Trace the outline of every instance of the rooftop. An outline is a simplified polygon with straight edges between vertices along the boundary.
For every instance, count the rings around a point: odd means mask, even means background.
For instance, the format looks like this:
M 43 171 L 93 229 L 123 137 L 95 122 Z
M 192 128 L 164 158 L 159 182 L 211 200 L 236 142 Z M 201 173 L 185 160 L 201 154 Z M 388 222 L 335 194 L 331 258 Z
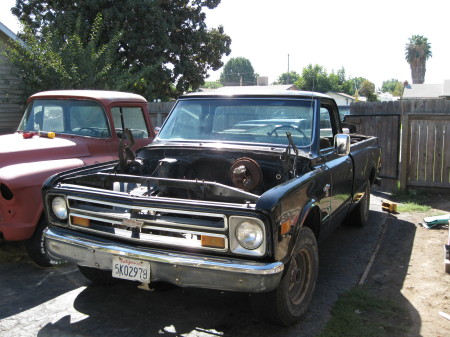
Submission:
M 406 85 L 403 94 L 402 99 L 446 99 L 450 98 L 450 80 L 444 80 L 444 82 L 440 84 L 410 84 Z

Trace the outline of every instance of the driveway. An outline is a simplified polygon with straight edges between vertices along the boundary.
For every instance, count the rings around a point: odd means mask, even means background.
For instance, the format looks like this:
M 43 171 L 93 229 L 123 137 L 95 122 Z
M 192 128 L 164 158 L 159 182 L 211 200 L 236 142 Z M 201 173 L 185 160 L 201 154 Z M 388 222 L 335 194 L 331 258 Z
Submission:
M 388 215 L 381 211 L 379 198 L 372 196 L 369 225 L 363 228 L 340 227 L 320 245 L 320 272 L 315 294 L 310 310 L 298 324 L 288 328 L 276 327 L 257 320 L 249 306 L 248 295 L 244 294 L 197 289 L 169 288 L 158 288 L 150 292 L 138 289 L 135 285 L 126 282 L 109 287 L 94 286 L 85 279 L 73 264 L 51 269 L 40 269 L 29 260 L 21 249 L 8 261 L 0 263 L 0 290 L 0 336 L 140 336 L 244 336 L 248 337 L 273 336 L 311 337 L 316 335 L 331 316 L 331 307 L 339 295 L 358 284 L 376 247 Z M 0 254 L 7 250 L 9 245 L 0 244 Z

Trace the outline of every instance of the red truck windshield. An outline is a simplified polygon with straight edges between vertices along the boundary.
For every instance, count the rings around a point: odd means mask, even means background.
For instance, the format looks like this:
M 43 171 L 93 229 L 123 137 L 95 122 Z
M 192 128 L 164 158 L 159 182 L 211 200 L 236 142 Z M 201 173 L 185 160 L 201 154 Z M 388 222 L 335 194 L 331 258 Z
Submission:
M 104 109 L 99 103 L 93 101 L 79 100 L 64 100 L 43 99 L 30 102 L 17 131 L 29 132 L 50 131 L 61 134 L 72 134 L 91 137 L 102 138 L 106 138 L 110 137 L 110 130 Z

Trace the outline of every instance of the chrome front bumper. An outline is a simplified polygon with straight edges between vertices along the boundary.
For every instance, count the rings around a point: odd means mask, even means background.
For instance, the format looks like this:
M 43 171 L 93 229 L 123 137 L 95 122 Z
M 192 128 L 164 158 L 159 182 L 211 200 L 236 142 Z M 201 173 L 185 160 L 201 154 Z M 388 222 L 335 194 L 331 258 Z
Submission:
M 112 270 L 112 257 L 117 256 L 127 257 L 150 262 L 151 270 L 151 282 L 163 281 L 184 287 L 193 287 L 254 293 L 271 291 L 278 286 L 284 267 L 281 262 L 265 263 L 222 257 L 213 257 L 184 253 L 172 252 L 144 247 L 138 247 L 123 243 L 119 243 L 62 228 L 51 227 L 44 232 L 47 251 L 52 255 L 80 265 L 106 270 Z

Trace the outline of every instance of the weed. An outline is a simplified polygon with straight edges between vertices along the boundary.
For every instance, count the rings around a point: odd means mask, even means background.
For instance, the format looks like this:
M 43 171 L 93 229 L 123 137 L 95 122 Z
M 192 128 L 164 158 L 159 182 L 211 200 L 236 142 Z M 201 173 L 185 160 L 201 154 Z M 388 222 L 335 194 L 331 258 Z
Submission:
M 380 299 L 370 294 L 368 290 L 363 286 L 358 286 L 341 295 L 332 310 L 333 316 L 319 337 L 380 337 L 405 334 L 406 326 L 398 323 L 403 320 L 399 318 L 405 315 L 405 311 L 398 305 L 391 301 Z
M 394 201 L 398 202 L 397 211 L 400 212 L 423 212 L 421 213 L 428 212 L 431 208 L 431 206 L 425 204 L 428 198 L 426 193 L 418 193 L 414 191 L 408 191 L 406 192 L 399 192 L 392 195 Z

